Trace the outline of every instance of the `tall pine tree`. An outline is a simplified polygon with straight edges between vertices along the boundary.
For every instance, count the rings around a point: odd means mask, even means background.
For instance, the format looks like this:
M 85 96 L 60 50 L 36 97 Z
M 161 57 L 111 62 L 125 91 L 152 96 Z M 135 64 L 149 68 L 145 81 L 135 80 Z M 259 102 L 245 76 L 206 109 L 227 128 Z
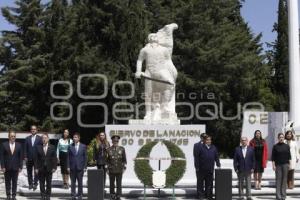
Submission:
M 28 128 L 31 123 L 39 123 L 39 112 L 34 107 L 35 100 L 39 97 L 35 93 L 41 80 L 39 76 L 40 70 L 40 66 L 44 64 L 44 58 L 40 56 L 40 52 L 45 33 L 41 30 L 42 23 L 43 7 L 39 0 L 20 0 L 15 2 L 17 7 L 13 8 L 6 7 L 2 9 L 3 16 L 12 24 L 17 27 L 15 31 L 3 31 L 2 34 L 3 34 L 1 42 L 1 53 L 5 52 L 1 56 L 1 61 L 4 66 L 5 75 L 1 76 L 1 86 L 2 94 L 5 94 L 5 98 L 1 99 L 1 112 L 6 118 L 1 122 L 0 127 L 5 128 L 11 126 L 17 129 L 21 129 Z

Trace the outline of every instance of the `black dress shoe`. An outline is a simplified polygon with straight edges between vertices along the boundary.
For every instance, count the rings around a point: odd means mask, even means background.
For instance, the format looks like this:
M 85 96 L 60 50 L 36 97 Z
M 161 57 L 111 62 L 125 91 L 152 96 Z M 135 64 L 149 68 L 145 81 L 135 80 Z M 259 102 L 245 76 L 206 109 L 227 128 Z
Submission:
M 35 191 L 37 189 L 37 185 L 33 185 L 32 189 L 33 187 L 33 191 Z
M 29 189 L 30 191 L 33 187 L 33 185 L 29 185 Z

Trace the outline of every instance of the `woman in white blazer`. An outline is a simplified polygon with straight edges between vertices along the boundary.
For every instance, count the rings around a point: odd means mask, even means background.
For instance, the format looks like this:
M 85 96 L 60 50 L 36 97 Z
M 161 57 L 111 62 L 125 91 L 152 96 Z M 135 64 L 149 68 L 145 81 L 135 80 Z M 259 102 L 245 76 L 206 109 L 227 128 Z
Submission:
M 287 182 L 289 190 L 294 188 L 294 172 L 297 164 L 299 160 L 299 150 L 297 142 L 295 140 L 294 135 L 292 131 L 288 131 L 285 133 L 286 145 L 287 143 L 290 147 L 291 159 L 291 163 L 289 169 Z

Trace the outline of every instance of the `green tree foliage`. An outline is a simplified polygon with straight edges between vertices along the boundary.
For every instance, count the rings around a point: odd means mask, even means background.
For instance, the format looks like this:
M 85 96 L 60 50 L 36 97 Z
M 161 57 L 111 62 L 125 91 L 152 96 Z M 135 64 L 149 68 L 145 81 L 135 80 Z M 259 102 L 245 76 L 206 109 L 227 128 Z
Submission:
M 275 109 L 278 111 L 285 111 L 289 110 L 289 76 L 288 43 L 288 19 L 287 0 L 280 0 L 278 7 L 278 22 L 274 24 L 274 29 L 277 33 L 277 38 L 275 42 L 272 46 L 273 46 L 271 57 L 271 62 L 273 66 L 274 75 L 272 79 L 272 88 L 277 97 L 277 102 L 275 105 Z
M 135 71 L 136 62 L 139 51 L 146 43 L 147 35 L 151 32 L 155 32 L 166 24 L 176 22 L 180 28 L 174 32 L 174 42 L 173 61 L 179 73 L 177 83 L 177 92 L 184 95 L 178 96 L 177 101 L 191 102 L 195 107 L 198 102 L 215 102 L 218 106 L 218 117 L 211 120 L 200 120 L 196 116 L 182 123 L 205 123 L 209 133 L 215 137 L 217 144 L 221 151 L 230 154 L 231 150 L 237 144 L 241 128 L 241 117 L 234 120 L 225 120 L 220 117 L 220 112 L 226 116 L 235 116 L 238 111 L 238 102 L 242 105 L 248 102 L 260 102 L 266 106 L 267 110 L 272 110 L 275 99 L 269 87 L 269 66 L 265 64 L 260 39 L 261 35 L 254 36 L 241 16 L 240 11 L 243 1 L 235 0 L 123 0 L 76 0 L 70 1 L 53 0 L 44 5 L 38 0 L 18 0 L 14 8 L 3 8 L 2 13 L 7 20 L 16 26 L 16 31 L 4 31 L 0 41 L 0 63 L 3 67 L 0 76 L 0 95 L 1 129 L 12 127 L 25 131 L 31 123 L 38 123 L 44 130 L 58 131 L 66 127 L 84 133 L 95 133 L 95 128 L 83 128 L 77 122 L 76 108 L 82 103 L 88 101 L 105 103 L 108 107 L 108 123 L 125 123 L 112 117 L 112 109 L 115 102 L 144 103 L 141 94 L 144 89 L 143 81 L 135 80 L 132 75 Z M 77 95 L 77 79 L 80 74 L 100 74 L 107 75 L 109 91 L 107 97 L 99 100 L 84 100 Z M 74 109 L 74 115 L 70 120 L 58 122 L 53 120 L 49 117 L 51 103 L 65 101 L 71 104 Z M 117 99 L 113 97 L 111 89 L 114 82 L 120 80 L 132 81 L 135 85 L 135 97 L 131 99 Z M 52 81 L 71 81 L 74 93 L 68 100 L 53 99 L 50 95 L 50 86 Z M 82 108 L 80 115 L 83 123 L 87 124 L 95 124 L 103 122 L 105 118 L 103 109 L 87 106 Z M 86 95 L 93 95 L 102 94 L 104 89 L 102 80 L 95 78 L 83 78 L 81 86 L 81 92 Z M 207 112 L 212 106 L 200 106 L 198 115 L 210 117 Z M 126 87 L 117 87 L 116 92 L 120 95 L 126 95 L 131 91 Z M 177 111 L 180 116 L 189 116 L 188 109 L 178 106 Z M 62 95 L 71 91 L 65 87 L 56 87 L 56 94 Z M 60 107 L 57 116 L 66 116 L 69 112 L 66 108 Z M 190 93 L 196 93 L 197 98 L 189 98 Z M 84 137 L 87 142 L 90 137 Z
M 147 14 L 144 8 L 143 1 L 112 1 L 114 0 L 100 1 L 83 0 L 81 1 L 76 1 L 70 6 L 66 17 L 68 21 L 62 28 L 63 30 L 60 36 L 56 38 L 58 42 L 57 48 L 55 50 L 55 57 L 62 58 L 58 55 L 62 55 L 66 59 L 58 61 L 56 67 L 61 70 L 54 77 L 55 80 L 66 80 L 71 81 L 75 92 L 77 89 L 77 79 L 80 74 L 104 74 L 108 79 L 108 85 L 105 86 L 109 89 L 108 95 L 103 99 L 95 101 L 105 103 L 108 108 L 108 124 L 113 122 L 111 109 L 116 101 L 113 97 L 111 89 L 114 82 L 118 80 L 132 80 L 132 75 L 139 49 L 143 46 L 143 42 L 147 35 L 147 23 L 146 18 Z M 86 106 L 81 110 L 82 122 L 86 124 L 98 124 L 105 121 L 104 110 Z M 85 95 L 95 95 L 103 94 L 104 90 L 103 82 L 96 78 L 87 78 L 82 80 L 81 89 Z M 77 124 L 77 117 L 75 114 L 68 123 L 68 127 L 88 133 L 95 132 L 95 129 L 84 129 Z M 69 101 L 76 109 L 80 103 L 86 101 L 90 102 L 94 100 L 82 100 L 75 93 Z M 117 88 L 117 93 L 121 95 L 129 92 L 125 89 L 127 88 Z
M 45 34 L 41 27 L 43 7 L 38 0 L 21 0 L 16 2 L 16 8 L 3 8 L 2 11 L 3 15 L 9 22 L 17 27 L 15 31 L 2 31 L 3 36 L 1 39 L 1 52 L 5 52 L 1 56 L 1 61 L 4 67 L 4 74 L 1 78 L 1 93 L 5 93 L 5 97 L 1 101 L 1 113 L 5 116 L 1 122 L 1 127 L 13 126 L 19 128 L 24 127 L 28 127 L 30 123 L 37 123 L 42 116 L 37 110 L 42 109 L 35 106 L 36 100 L 39 98 L 43 99 L 43 97 L 36 94 L 37 91 L 42 92 L 39 87 L 44 77 L 39 76 L 45 72 L 45 58 L 40 53 L 42 50 L 42 44 Z M 47 88 L 42 88 L 44 92 L 48 90 Z

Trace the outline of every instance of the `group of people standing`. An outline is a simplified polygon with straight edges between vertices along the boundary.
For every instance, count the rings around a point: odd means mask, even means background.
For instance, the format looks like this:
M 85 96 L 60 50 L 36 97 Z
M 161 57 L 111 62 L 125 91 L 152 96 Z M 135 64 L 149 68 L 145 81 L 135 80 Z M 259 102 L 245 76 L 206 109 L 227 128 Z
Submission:
M 263 138 L 260 130 L 256 130 L 253 138 L 249 142 L 247 137 L 241 137 L 240 146 L 235 149 L 233 163 L 234 169 L 238 177 L 239 198 L 243 200 L 245 195 L 247 200 L 251 200 L 251 177 L 253 173 L 255 185 L 254 190 L 261 190 L 261 183 L 264 170 L 267 166 L 268 158 L 268 146 L 266 142 Z M 299 150 L 292 131 L 287 131 L 285 134 L 281 133 L 278 134 L 278 143 L 273 146 L 271 160 L 276 179 L 276 200 L 286 200 L 286 188 L 293 189 L 294 187 L 294 175 L 296 164 L 299 160 Z M 194 160 L 197 178 L 197 194 L 200 199 L 212 199 L 213 177 L 214 163 L 215 161 L 218 168 L 220 166 L 217 150 L 211 143 L 211 137 L 204 133 L 200 135 L 202 140 L 194 145 Z M 215 153 L 208 154 L 207 149 L 210 149 L 209 146 L 212 146 L 211 150 Z M 244 186 L 246 190 L 246 194 L 244 194 Z M 208 170 L 202 170 L 207 167 Z
M 22 171 L 23 165 L 25 159 L 27 172 L 29 190 L 36 190 L 39 182 L 41 197 L 44 200 L 50 199 L 51 191 L 52 174 L 56 171 L 58 163 L 60 165 L 63 182 L 63 188 L 69 189 L 69 179 L 71 179 L 71 193 L 72 199 L 82 199 L 83 191 L 83 176 L 87 168 L 87 147 L 80 142 L 80 134 L 76 132 L 71 140 L 69 132 L 66 128 L 63 133 L 63 137 L 58 142 L 57 147 L 49 143 L 49 137 L 47 133 L 43 133 L 42 136 L 37 135 L 37 126 L 32 125 L 30 130 L 31 135 L 25 138 L 24 148 L 20 143 L 16 142 L 16 133 L 11 130 L 8 134 L 8 141 L 1 144 L 0 152 L 1 168 L 4 173 L 7 198 L 9 200 L 15 200 L 17 187 L 18 174 Z M 234 154 L 233 165 L 234 169 L 237 174 L 239 183 L 238 186 L 240 199 L 244 199 L 244 195 L 249 200 L 251 200 L 251 177 L 253 173 L 256 190 L 260 190 L 263 172 L 267 166 L 268 156 L 268 146 L 266 142 L 263 138 L 260 130 L 256 130 L 253 139 L 249 142 L 247 137 L 241 137 L 240 144 L 235 150 Z M 104 186 L 106 182 L 106 172 L 109 176 L 110 186 L 110 199 L 119 200 L 122 193 L 122 179 L 123 173 L 126 169 L 127 160 L 124 147 L 118 145 L 120 136 L 114 134 L 111 138 L 112 144 L 109 143 L 104 132 L 100 132 L 96 137 L 96 141 L 93 147 L 93 159 L 98 169 L 104 170 Z M 273 168 L 276 176 L 276 200 L 286 200 L 286 188 L 294 189 L 294 173 L 296 164 L 299 160 L 299 150 L 292 131 L 288 131 L 284 134 L 278 133 L 278 143 L 273 146 L 271 159 Z M 201 199 L 205 198 L 209 200 L 213 200 L 213 182 L 215 165 L 219 168 L 221 167 L 218 150 L 212 143 L 212 137 L 204 133 L 202 133 L 200 142 L 194 144 L 193 150 L 197 181 L 197 196 Z M 244 185 L 246 190 L 246 195 L 244 193 Z M 76 190 L 76 181 L 77 183 L 77 193 Z
M 30 129 L 31 135 L 26 138 L 23 148 L 20 143 L 16 142 L 16 133 L 12 130 L 8 132 L 8 142 L 2 143 L 0 151 L 1 165 L 1 170 L 4 171 L 7 200 L 15 200 L 16 198 L 18 175 L 23 170 L 23 159 L 26 163 L 28 183 L 29 190 L 36 190 L 39 182 L 40 193 L 42 200 L 49 200 L 51 195 L 52 181 L 52 174 L 56 171 L 58 163 L 60 165 L 63 182 L 63 188 L 69 189 L 69 178 L 71 181 L 71 196 L 73 200 L 77 199 L 81 200 L 83 193 L 83 176 L 87 168 L 87 147 L 80 142 L 80 134 L 75 132 L 71 140 L 69 132 L 66 128 L 63 133 L 63 137 L 58 142 L 57 147 L 49 143 L 49 137 L 47 133 L 43 133 L 41 136 L 37 135 L 37 126 L 32 125 Z M 112 145 L 107 141 L 105 133 L 101 132 L 97 136 L 96 142 L 93 148 L 93 157 L 98 169 L 104 170 L 104 186 L 105 182 L 106 173 L 108 173 L 110 178 L 110 189 L 111 199 L 120 200 L 122 175 L 126 167 L 126 158 L 125 149 L 118 145 L 120 137 L 117 135 L 112 136 Z M 117 184 L 117 190 L 115 193 L 115 181 Z M 77 193 L 76 190 L 76 181 L 77 183 Z

